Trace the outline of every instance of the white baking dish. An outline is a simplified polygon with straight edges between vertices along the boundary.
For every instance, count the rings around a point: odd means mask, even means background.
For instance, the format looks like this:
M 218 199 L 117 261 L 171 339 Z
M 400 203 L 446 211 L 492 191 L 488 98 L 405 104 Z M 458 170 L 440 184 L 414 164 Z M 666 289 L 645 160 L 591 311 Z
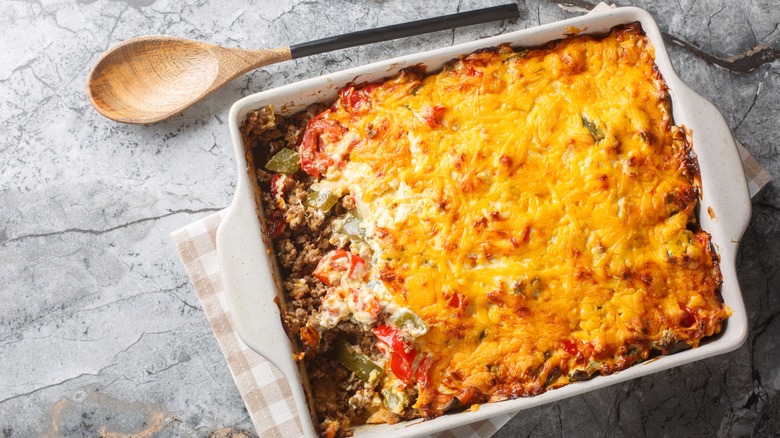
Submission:
M 664 47 L 661 35 L 652 17 L 644 10 L 628 7 L 614 9 L 459 45 L 384 61 L 315 78 L 249 96 L 235 103 L 230 112 L 230 132 L 237 161 L 238 181 L 235 197 L 225 214 L 217 234 L 217 248 L 233 324 L 244 342 L 278 367 L 290 383 L 304 429 L 309 434 L 314 435 L 299 371 L 292 359 L 293 347 L 282 327 L 278 308 L 274 301 L 279 292 L 275 278 L 275 267 L 267 241 L 262 237 L 239 128 L 247 113 L 259 107 L 271 104 L 282 114 L 292 114 L 315 102 L 329 102 L 336 98 L 338 90 L 349 82 L 369 82 L 390 76 L 407 66 L 424 64 L 429 72 L 437 71 L 447 60 L 480 48 L 509 43 L 515 47 L 540 45 L 563 37 L 574 27 L 586 33 L 604 33 L 614 26 L 639 21 L 655 47 L 657 66 L 668 84 L 672 98 L 675 122 L 686 126 L 693 131 L 693 145 L 699 159 L 703 189 L 700 220 L 703 229 L 709 232 L 720 258 L 723 276 L 722 297 L 734 312 L 719 335 L 702 343 L 700 347 L 642 363 L 613 375 L 596 377 L 588 381 L 571 384 L 538 396 L 482 405 L 477 411 L 449 414 L 429 421 L 415 420 L 394 425 L 363 426 L 356 430 L 355 437 L 384 436 L 414 436 L 427 434 L 562 399 L 736 349 L 743 343 L 747 335 L 747 318 L 735 269 L 735 259 L 740 239 L 749 222 L 751 205 L 746 181 L 734 140 L 724 119 L 715 107 L 683 84 L 674 71 Z

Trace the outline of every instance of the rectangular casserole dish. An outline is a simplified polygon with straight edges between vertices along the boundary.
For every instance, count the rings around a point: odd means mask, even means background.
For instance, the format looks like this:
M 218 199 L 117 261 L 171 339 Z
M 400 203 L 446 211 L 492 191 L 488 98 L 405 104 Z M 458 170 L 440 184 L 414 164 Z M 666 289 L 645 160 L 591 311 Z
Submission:
M 537 46 L 564 37 L 574 27 L 586 33 L 600 34 L 617 25 L 639 21 L 655 48 L 656 63 L 670 90 L 675 123 L 693 130 L 693 147 L 699 158 L 703 194 L 700 211 L 711 213 L 700 215 L 701 227 L 710 234 L 720 259 L 723 277 L 722 294 L 724 301 L 733 311 L 721 334 L 703 343 L 697 348 L 636 365 L 617 374 L 599 377 L 553 390 L 538 396 L 482 405 L 477 411 L 446 415 L 429 421 L 414 420 L 393 425 L 373 425 L 356 428 L 356 436 L 377 436 L 390 433 L 394 436 L 412 436 L 426 434 L 553 401 L 732 350 L 741 345 L 747 335 L 747 320 L 736 275 L 734 262 L 739 240 L 749 221 L 750 205 L 746 182 L 734 141 L 724 119 L 713 106 L 687 88 L 674 73 L 656 25 L 647 12 L 634 8 L 619 8 L 456 46 L 381 62 L 332 74 L 250 96 L 236 103 L 230 111 L 230 129 L 238 164 L 239 176 L 236 195 L 224 218 L 217 235 L 217 246 L 223 278 L 234 324 L 244 342 L 277 366 L 289 381 L 303 428 L 307 435 L 315 435 L 310 418 L 304 390 L 305 380 L 292 359 L 293 348 L 282 327 L 277 306 L 278 277 L 268 241 L 262 236 L 239 128 L 249 111 L 271 104 L 283 115 L 293 114 L 314 103 L 334 100 L 339 89 L 350 82 L 372 82 L 393 75 L 405 67 L 422 63 L 431 72 L 437 71 L 446 61 L 481 48 L 507 43 L 515 47 Z

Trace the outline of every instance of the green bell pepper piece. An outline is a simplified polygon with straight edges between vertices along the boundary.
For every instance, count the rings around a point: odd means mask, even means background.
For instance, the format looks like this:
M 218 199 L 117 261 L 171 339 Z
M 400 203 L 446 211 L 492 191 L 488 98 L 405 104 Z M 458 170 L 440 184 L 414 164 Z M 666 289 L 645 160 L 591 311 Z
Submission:
M 383 401 L 386 407 L 391 411 L 397 414 L 402 413 L 410 401 L 408 395 L 402 392 L 395 392 L 388 388 L 382 389 Z
M 336 358 L 341 364 L 354 373 L 361 379 L 373 385 L 377 383 L 383 372 L 382 368 L 363 354 L 358 352 L 344 340 L 338 339 L 335 345 Z
M 341 226 L 341 231 L 345 234 L 354 239 L 359 240 L 365 240 L 365 229 L 359 226 L 361 222 L 360 218 L 357 217 L 351 213 L 348 213 L 342 221 Z
M 405 308 L 402 308 L 394 313 L 389 317 L 389 321 L 394 325 L 400 329 L 408 332 L 416 336 L 420 336 L 428 331 L 428 325 L 420 317 L 410 310 Z
M 265 167 L 268 170 L 279 173 L 291 175 L 298 171 L 300 168 L 300 158 L 298 153 L 288 148 L 283 148 L 269 160 Z
M 308 206 L 327 213 L 336 203 L 340 197 L 328 191 L 324 191 L 320 192 L 316 191 L 311 191 L 306 196 L 303 203 Z
M 591 120 L 588 116 L 583 113 L 581 116 L 582 125 L 588 130 L 596 142 L 602 140 L 606 137 L 603 132 L 599 127 L 596 122 Z

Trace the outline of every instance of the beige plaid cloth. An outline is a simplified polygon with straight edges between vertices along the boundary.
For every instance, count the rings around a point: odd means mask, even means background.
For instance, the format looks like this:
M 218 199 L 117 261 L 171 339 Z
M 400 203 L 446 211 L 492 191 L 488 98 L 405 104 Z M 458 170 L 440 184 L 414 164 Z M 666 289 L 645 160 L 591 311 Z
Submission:
M 294 404 L 289 384 L 275 367 L 244 344 L 232 326 L 221 278 L 215 245 L 217 229 L 221 219 L 221 213 L 216 213 L 176 231 L 171 234 L 207 318 L 211 326 L 258 434 L 263 437 L 301 437 L 303 433 L 298 413 Z M 492 419 L 464 426 L 438 434 L 438 438 L 490 437 L 510 419 L 512 415 L 504 415 Z M 748 180 L 751 198 L 771 180 L 771 175 L 739 144 L 740 153 Z
M 762 167 L 754 157 L 738 142 L 737 143 L 739 154 L 742 161 L 744 171 L 746 175 L 750 197 L 752 198 L 757 194 L 771 181 L 772 177 L 766 169 Z

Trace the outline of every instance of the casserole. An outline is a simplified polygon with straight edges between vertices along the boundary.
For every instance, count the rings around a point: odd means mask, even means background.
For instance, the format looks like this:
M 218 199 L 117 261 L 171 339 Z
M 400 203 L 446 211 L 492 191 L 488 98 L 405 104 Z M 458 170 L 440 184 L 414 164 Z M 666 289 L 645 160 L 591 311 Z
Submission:
M 643 363 L 616 374 L 571 385 L 530 398 L 519 399 L 481 406 L 477 411 L 444 416 L 426 422 L 412 421 L 413 427 L 406 424 L 359 427 L 357 434 L 366 436 L 391 432 L 396 436 L 428 433 L 558 399 L 737 348 L 746 337 L 746 318 L 734 270 L 734 260 L 739 239 L 749 220 L 749 198 L 737 151 L 727 127 L 717 111 L 680 83 L 670 66 L 657 27 L 646 12 L 633 8 L 621 8 L 454 47 L 375 64 L 330 75 L 262 93 L 240 100 L 230 111 L 231 134 L 238 159 L 239 179 L 236 196 L 218 232 L 217 245 L 223 276 L 234 323 L 242 338 L 248 345 L 277 365 L 290 381 L 299 412 L 306 410 L 305 394 L 296 381 L 304 382 L 291 358 L 293 350 L 281 326 L 278 310 L 273 303 L 275 296 L 273 260 L 258 244 L 263 238 L 260 234 L 253 195 L 246 171 L 247 166 L 238 127 L 250 110 L 271 104 L 285 114 L 292 114 L 315 102 L 334 101 L 337 91 L 350 82 L 372 82 L 394 74 L 401 68 L 422 63 L 431 71 L 437 70 L 449 59 L 484 47 L 507 43 L 517 46 L 536 46 L 562 37 L 572 28 L 582 29 L 589 33 L 603 33 L 616 25 L 639 21 L 655 48 L 657 65 L 670 90 L 675 122 L 686 126 L 693 131 L 693 145 L 699 157 L 703 190 L 701 210 L 716 213 L 699 217 L 703 229 L 712 234 L 712 240 L 720 256 L 723 278 L 722 297 L 733 313 L 720 335 L 695 349 Z M 302 415 L 304 427 L 313 434 L 307 415 Z

